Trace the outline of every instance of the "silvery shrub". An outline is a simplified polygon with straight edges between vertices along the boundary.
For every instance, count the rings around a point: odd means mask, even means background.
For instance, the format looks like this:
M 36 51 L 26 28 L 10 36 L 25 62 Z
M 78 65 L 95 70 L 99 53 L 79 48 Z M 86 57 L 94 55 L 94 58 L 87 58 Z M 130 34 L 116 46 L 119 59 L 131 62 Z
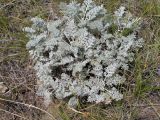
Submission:
M 98 6 L 91 0 L 85 0 L 81 4 L 74 1 L 68 4 L 64 3 L 60 3 L 60 17 L 56 17 L 52 20 L 44 20 L 40 18 L 36 17 L 32 18 L 31 20 L 33 23 L 31 27 L 25 27 L 23 31 L 26 31 L 29 38 L 29 41 L 26 46 L 32 59 L 36 62 L 34 68 L 36 71 L 39 83 L 38 86 L 37 94 L 45 98 L 45 103 L 49 104 L 52 99 L 63 99 L 68 100 L 68 104 L 73 107 L 77 105 L 79 100 L 85 98 L 85 102 L 97 103 L 101 102 L 107 104 L 113 100 L 117 101 L 123 99 L 123 94 L 119 91 L 120 87 L 119 86 L 124 83 L 126 79 L 124 73 L 119 71 L 125 71 L 129 69 L 128 63 L 131 63 L 134 59 L 134 54 L 137 49 L 141 47 L 143 43 L 143 39 L 137 36 L 137 32 L 139 28 L 140 23 L 138 18 L 135 18 L 122 6 L 112 14 L 107 12 L 103 5 Z

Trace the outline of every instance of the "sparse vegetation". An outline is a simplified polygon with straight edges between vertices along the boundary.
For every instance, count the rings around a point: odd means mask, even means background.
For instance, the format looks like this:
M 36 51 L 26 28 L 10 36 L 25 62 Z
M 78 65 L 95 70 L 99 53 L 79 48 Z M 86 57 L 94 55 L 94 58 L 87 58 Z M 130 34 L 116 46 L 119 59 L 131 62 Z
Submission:
M 7 86 L 8 90 L 2 94 L 0 91 L 0 120 L 22 120 L 25 118 L 31 120 L 49 120 L 52 118 L 47 114 L 42 111 L 26 106 L 9 102 L 4 100 L 10 100 L 14 101 L 33 105 L 45 110 L 58 120 L 160 120 L 160 77 L 157 73 L 157 70 L 160 65 L 160 0 L 128 0 L 128 2 L 120 0 L 95 0 L 99 3 L 103 3 L 107 9 L 111 12 L 118 8 L 122 4 L 128 8 L 134 15 L 143 19 L 143 22 L 140 35 L 145 39 L 145 46 L 138 52 L 137 50 L 135 62 L 130 64 L 130 71 L 126 72 L 127 81 L 124 86 L 125 86 L 123 91 L 125 92 L 124 99 L 119 102 L 115 102 L 109 105 L 105 106 L 102 104 L 89 104 L 85 105 L 80 103 L 77 111 L 65 107 L 65 103 L 61 101 L 55 101 L 51 104 L 49 108 L 45 108 L 41 99 L 35 94 L 36 84 L 36 79 L 31 67 L 33 63 L 28 59 L 28 51 L 24 48 L 28 40 L 22 30 L 22 28 L 30 24 L 29 19 L 33 16 L 37 15 L 45 19 L 51 19 L 51 14 L 50 10 L 57 11 L 56 4 L 61 1 L 55 0 L 24 0 L 23 2 L 18 0 L 0 0 L 0 71 L 0 82 L 2 82 Z M 126 30 L 123 34 L 128 34 L 132 31 Z

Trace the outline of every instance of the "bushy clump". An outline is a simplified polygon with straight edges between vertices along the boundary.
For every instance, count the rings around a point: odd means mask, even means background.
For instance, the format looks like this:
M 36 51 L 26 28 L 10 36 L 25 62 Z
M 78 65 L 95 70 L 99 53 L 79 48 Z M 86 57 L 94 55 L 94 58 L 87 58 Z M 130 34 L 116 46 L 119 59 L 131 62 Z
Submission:
M 63 17 L 50 21 L 45 21 L 37 17 L 31 19 L 33 23 L 32 27 L 27 27 L 23 29 L 28 32 L 30 40 L 27 45 L 27 50 L 28 48 L 30 54 L 36 63 L 34 67 L 37 72 L 37 75 L 41 83 L 39 86 L 37 93 L 45 98 L 45 102 L 48 103 L 53 98 L 62 99 L 69 98 L 69 106 L 74 106 L 78 103 L 78 98 L 85 98 L 86 102 L 97 102 L 95 103 L 103 102 L 107 104 L 112 100 L 116 100 L 117 101 L 122 99 L 123 95 L 117 90 L 116 86 L 122 84 L 125 80 L 125 76 L 119 73 L 121 72 L 119 71 L 128 70 L 128 63 L 133 61 L 135 49 L 142 46 L 143 40 L 137 36 L 136 32 L 138 28 L 138 19 L 134 19 L 130 13 L 126 11 L 124 7 L 120 7 L 113 15 L 107 13 L 103 6 L 104 5 L 98 6 L 91 0 L 86 0 L 81 4 L 74 1 L 68 4 L 65 3 L 61 3 L 60 6 L 61 13 L 63 13 Z

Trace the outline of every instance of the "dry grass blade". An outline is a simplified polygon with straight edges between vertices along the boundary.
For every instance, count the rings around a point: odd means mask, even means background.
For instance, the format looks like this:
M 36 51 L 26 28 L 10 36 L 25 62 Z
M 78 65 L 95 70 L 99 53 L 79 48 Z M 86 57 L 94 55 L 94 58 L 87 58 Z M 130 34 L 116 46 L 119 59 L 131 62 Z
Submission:
M 10 100 L 5 100 L 7 99 L 0 98 L 0 101 L 10 102 L 11 103 L 23 105 L 27 107 L 36 109 L 41 111 L 45 113 L 49 116 L 51 120 L 57 120 L 52 116 L 54 115 L 52 115 L 46 111 L 38 107 L 28 104 L 23 103 Z
M 17 117 L 27 120 L 28 119 L 24 117 L 14 113 L 8 111 L 0 108 L 0 111 L 2 111 L 10 114 Z
M 160 120 L 160 114 L 157 110 L 154 105 L 150 100 L 149 102 L 150 104 L 153 109 L 157 115 Z
M 153 106 L 160 106 L 160 104 L 155 104 L 151 103 L 153 104 L 142 104 L 132 105 L 130 106 L 136 107 L 140 107 Z M 128 107 L 129 107 L 129 106 L 128 105 Z

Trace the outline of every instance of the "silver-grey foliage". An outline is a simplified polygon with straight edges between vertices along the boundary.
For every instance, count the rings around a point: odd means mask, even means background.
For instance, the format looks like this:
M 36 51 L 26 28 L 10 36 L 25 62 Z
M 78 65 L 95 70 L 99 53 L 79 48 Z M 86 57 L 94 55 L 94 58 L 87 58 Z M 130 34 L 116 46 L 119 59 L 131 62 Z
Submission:
M 97 102 L 95 103 L 103 102 L 107 104 L 112 100 L 120 100 L 124 97 L 117 89 L 115 86 L 125 83 L 125 76 L 119 73 L 119 71 L 128 70 L 128 63 L 133 61 L 134 57 L 134 52 L 137 48 L 142 46 L 143 40 L 135 34 L 138 27 L 138 19 L 133 18 L 129 12 L 125 11 L 125 7 L 121 7 L 112 15 L 107 13 L 103 6 L 104 5 L 98 6 L 91 0 L 86 0 L 81 4 L 74 1 L 68 4 L 64 3 L 60 3 L 60 9 L 63 16 L 55 20 L 47 21 L 37 17 L 31 19 L 33 23 L 32 27 L 27 27 L 23 29 L 28 32 L 30 40 L 27 44 L 27 48 L 30 54 L 36 63 L 34 67 L 37 72 L 38 77 L 40 82 L 37 93 L 45 98 L 45 102 L 48 103 L 53 98 L 62 99 L 69 98 L 69 106 L 75 106 L 79 100 L 76 98 L 81 98 L 85 97 L 87 102 Z

